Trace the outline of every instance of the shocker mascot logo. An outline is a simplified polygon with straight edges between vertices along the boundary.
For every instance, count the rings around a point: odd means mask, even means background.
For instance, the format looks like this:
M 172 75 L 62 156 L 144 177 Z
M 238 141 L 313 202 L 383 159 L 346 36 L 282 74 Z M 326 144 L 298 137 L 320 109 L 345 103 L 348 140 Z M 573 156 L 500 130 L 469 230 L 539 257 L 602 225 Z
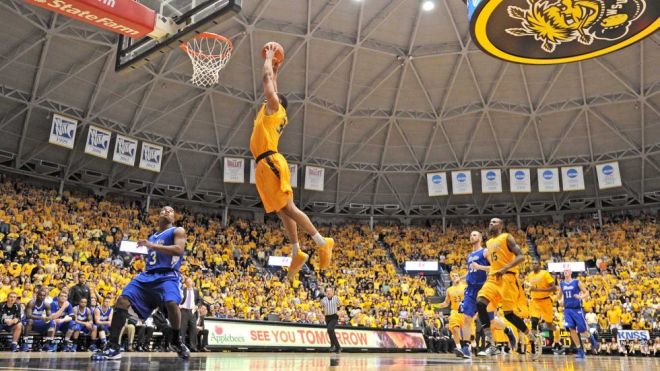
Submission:
M 567 63 L 592 58 L 620 49 L 640 40 L 656 31 L 660 25 L 660 1 L 655 0 L 468 0 L 472 36 L 480 47 L 489 54 L 502 59 L 520 63 L 541 64 Z

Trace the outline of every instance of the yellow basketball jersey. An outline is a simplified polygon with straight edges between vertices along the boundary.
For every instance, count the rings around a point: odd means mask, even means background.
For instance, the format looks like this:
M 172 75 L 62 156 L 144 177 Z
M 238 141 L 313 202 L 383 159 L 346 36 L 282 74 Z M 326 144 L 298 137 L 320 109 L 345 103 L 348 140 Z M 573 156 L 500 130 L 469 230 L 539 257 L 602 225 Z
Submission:
M 507 233 L 501 233 L 501 234 L 488 240 L 486 244 L 490 258 L 490 274 L 495 273 L 514 260 L 515 256 L 509 249 L 507 240 L 510 235 Z M 518 273 L 518 266 L 508 270 L 511 272 Z
M 554 282 L 554 280 L 548 271 L 544 270 L 541 270 L 537 273 L 531 272 L 528 276 L 528 281 L 532 287 L 542 289 L 546 289 L 551 287 Z M 553 294 L 550 292 L 545 292 L 531 291 L 530 294 L 532 299 L 543 299 L 551 296 Z
M 457 286 L 452 286 L 447 289 L 447 295 L 449 296 L 450 304 L 450 309 L 453 311 L 457 311 L 464 297 L 465 285 L 460 284 Z
M 277 111 L 270 115 L 265 114 L 266 105 L 264 102 L 255 119 L 253 129 L 250 140 L 250 149 L 254 158 L 256 158 L 261 154 L 268 151 L 272 151 L 277 152 L 279 140 L 284 128 L 288 123 L 286 111 L 280 103 Z

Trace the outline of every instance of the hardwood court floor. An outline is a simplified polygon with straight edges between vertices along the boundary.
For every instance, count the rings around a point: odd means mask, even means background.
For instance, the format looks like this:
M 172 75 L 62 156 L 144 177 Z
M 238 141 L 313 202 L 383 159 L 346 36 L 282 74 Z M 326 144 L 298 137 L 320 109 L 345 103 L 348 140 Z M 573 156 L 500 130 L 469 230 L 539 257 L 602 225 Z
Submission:
M 608 357 L 591 356 L 584 360 L 576 361 L 573 356 L 544 356 L 536 362 L 525 356 L 499 356 L 491 358 L 480 358 L 464 361 L 446 354 L 409 353 L 403 354 L 363 353 L 343 353 L 339 355 L 320 353 L 195 353 L 187 363 L 179 359 L 174 354 L 160 353 L 125 353 L 120 361 L 93 362 L 89 360 L 90 353 L 0 353 L 0 370 L 119 370 L 123 371 L 162 370 L 174 371 L 179 370 L 266 370 L 270 371 L 329 370 L 354 371 L 367 370 L 478 370 L 501 370 L 588 371 L 635 371 L 660 370 L 660 358 Z

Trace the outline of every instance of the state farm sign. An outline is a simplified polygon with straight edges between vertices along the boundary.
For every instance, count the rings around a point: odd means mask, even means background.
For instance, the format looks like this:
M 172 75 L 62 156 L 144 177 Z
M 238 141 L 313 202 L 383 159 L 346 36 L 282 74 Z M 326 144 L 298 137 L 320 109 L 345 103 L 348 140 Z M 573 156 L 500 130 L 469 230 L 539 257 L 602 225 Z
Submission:
M 130 37 L 135 38 L 141 37 L 153 31 L 155 26 L 156 16 L 155 11 L 133 0 L 23 0 L 27 3 L 35 5 L 43 8 L 92 25 L 104 29 Z

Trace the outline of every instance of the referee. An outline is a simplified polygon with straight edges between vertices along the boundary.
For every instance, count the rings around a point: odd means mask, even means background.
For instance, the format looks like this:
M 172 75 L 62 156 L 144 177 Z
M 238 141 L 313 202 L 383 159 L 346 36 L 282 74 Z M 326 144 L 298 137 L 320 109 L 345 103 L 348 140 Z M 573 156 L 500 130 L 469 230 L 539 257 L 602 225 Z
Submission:
M 330 352 L 341 353 L 341 348 L 335 333 L 335 328 L 338 322 L 338 316 L 337 314 L 340 303 L 339 299 L 334 294 L 334 289 L 331 287 L 326 287 L 325 292 L 326 296 L 320 301 L 325 314 L 325 321 L 327 325 L 327 330 L 331 343 Z

